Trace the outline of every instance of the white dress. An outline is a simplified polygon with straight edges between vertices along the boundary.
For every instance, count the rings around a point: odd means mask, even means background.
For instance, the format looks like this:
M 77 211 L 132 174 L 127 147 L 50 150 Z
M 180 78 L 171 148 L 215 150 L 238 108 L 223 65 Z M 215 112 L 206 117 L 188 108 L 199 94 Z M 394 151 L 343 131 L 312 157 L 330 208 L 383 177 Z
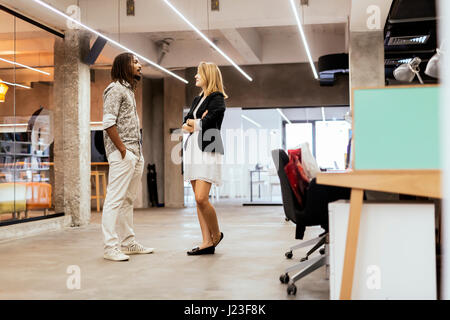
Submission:
M 203 152 L 199 146 L 198 140 L 200 132 L 200 119 L 197 119 L 196 114 L 204 99 L 203 97 L 197 105 L 193 113 L 195 121 L 194 131 L 188 138 L 186 145 L 186 149 L 184 153 L 184 181 L 198 180 L 202 180 L 218 186 L 222 185 L 222 167 L 223 155 L 215 152 Z

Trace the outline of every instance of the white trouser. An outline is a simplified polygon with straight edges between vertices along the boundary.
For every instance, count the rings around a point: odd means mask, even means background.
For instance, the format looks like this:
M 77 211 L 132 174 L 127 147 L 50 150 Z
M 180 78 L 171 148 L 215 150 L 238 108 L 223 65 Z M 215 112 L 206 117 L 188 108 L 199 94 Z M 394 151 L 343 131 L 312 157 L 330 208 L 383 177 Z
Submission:
M 102 226 L 105 250 L 119 246 L 119 240 L 124 247 L 130 244 L 135 240 L 135 234 L 133 228 L 133 203 L 136 197 L 138 186 L 141 181 L 144 165 L 144 159 L 141 155 L 140 159 L 128 150 L 123 160 L 120 151 L 116 150 L 108 156 L 109 168 L 109 178 L 106 196 L 103 209 L 102 222 Z M 117 226 L 117 234 L 116 231 L 116 224 Z

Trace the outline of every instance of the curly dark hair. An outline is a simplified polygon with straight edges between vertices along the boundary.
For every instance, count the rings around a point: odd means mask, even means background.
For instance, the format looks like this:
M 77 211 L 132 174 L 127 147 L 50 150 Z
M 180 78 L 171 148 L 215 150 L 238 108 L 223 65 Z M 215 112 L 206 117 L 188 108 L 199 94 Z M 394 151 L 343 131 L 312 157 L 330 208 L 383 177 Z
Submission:
M 136 81 L 133 76 L 133 66 L 132 64 L 134 56 L 132 53 L 124 52 L 126 53 L 122 53 L 115 57 L 111 71 L 111 75 L 112 81 L 120 81 L 118 82 L 126 81 L 131 85 L 133 90 L 135 90 L 137 85 Z

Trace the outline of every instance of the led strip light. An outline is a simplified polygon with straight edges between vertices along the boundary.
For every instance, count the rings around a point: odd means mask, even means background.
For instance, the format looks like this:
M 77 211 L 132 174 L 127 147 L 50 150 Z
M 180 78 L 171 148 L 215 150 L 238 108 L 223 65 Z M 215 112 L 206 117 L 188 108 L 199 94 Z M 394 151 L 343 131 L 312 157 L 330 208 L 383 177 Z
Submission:
M 0 124 L 0 127 L 9 127 L 28 126 L 28 124 L 26 123 L 22 123 L 24 124 Z
M 229 62 L 243 75 L 250 81 L 254 80 L 246 73 L 229 57 L 219 48 L 195 26 L 179 11 L 167 0 L 164 0 L 167 5 L 179 16 L 195 31 L 212 47 L 218 52 Z
M 295 16 L 298 26 L 301 37 L 308 57 L 309 62 L 311 66 L 314 76 L 316 80 L 318 79 L 318 75 L 313 61 L 311 55 L 309 47 L 304 33 L 302 24 L 301 24 L 297 9 L 294 3 L 294 0 L 290 0 L 291 6 Z
M 40 0 L 32 0 L 35 2 L 55 13 L 73 22 L 91 32 L 113 44 L 116 46 L 133 54 L 137 57 L 145 61 L 160 70 L 170 75 L 187 84 L 188 81 L 150 60 L 117 42 L 102 34 L 74 19 L 60 11 Z
M 261 127 L 261 125 L 255 121 L 244 115 L 241 115 L 241 117 L 250 122 L 258 127 Z
M 4 61 L 4 62 L 19 66 L 32 70 L 46 75 L 50 75 L 50 73 L 39 70 L 16 62 L 11 61 L 6 59 L 0 58 L 0 61 Z
M 292 123 L 286 116 L 282 111 L 281 109 L 277 108 L 277 110 L 282 117 L 290 124 L 292 124 Z
M 0 83 L 4 83 L 8 85 L 22 87 L 22 88 L 31 89 L 31 87 L 26 86 L 18 84 L 16 84 L 8 82 L 1 80 L 0 79 Z

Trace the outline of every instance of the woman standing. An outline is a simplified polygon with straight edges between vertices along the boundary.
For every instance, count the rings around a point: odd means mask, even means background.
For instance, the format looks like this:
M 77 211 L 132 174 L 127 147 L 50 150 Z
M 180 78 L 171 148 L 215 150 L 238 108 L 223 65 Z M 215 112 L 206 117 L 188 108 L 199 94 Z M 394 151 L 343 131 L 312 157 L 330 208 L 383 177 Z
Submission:
M 209 194 L 212 183 L 219 186 L 221 182 L 221 169 L 224 151 L 220 130 L 226 109 L 224 100 L 227 96 L 224 91 L 222 77 L 220 70 L 215 63 L 201 62 L 195 75 L 196 85 L 202 89 L 201 94 L 194 99 L 189 112 L 185 118 L 182 128 L 184 132 L 190 133 L 185 144 L 184 173 L 184 180 L 191 183 L 195 196 L 198 217 L 201 229 L 203 241 L 200 245 L 187 252 L 188 255 L 214 254 L 215 248 L 223 238 L 223 234 L 219 228 L 216 212 L 209 200 Z

